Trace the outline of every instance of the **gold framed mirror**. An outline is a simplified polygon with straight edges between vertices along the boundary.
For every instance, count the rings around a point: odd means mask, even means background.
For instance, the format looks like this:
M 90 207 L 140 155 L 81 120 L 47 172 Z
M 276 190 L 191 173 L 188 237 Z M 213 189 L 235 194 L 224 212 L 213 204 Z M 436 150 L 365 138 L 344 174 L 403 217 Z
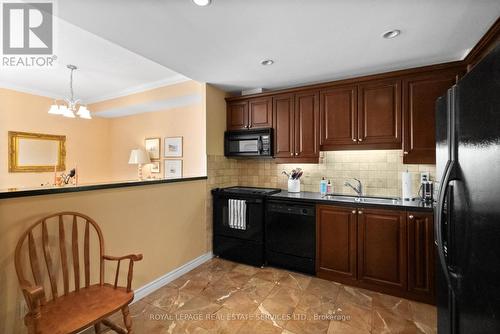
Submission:
M 63 171 L 66 169 L 65 165 L 66 151 L 65 146 L 66 136 L 55 135 L 35 133 L 8 131 L 9 143 L 9 172 L 13 173 L 22 172 L 53 172 L 56 165 L 56 171 Z

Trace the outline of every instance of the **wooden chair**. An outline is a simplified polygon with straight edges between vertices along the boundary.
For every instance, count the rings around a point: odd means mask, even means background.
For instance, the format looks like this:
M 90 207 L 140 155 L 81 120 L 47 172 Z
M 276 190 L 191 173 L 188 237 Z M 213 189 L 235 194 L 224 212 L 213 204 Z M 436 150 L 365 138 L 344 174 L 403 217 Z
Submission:
M 104 242 L 102 232 L 94 220 L 83 214 L 72 212 L 62 212 L 43 218 L 33 225 L 23 234 L 18 242 L 15 252 L 15 266 L 19 282 L 29 310 L 24 320 L 30 334 L 60 334 L 77 333 L 82 330 L 93 325 L 97 334 L 101 332 L 101 323 L 118 333 L 132 333 L 132 324 L 128 306 L 135 296 L 131 288 L 134 262 L 142 259 L 142 254 L 117 257 L 104 255 Z M 91 260 L 90 240 L 91 228 L 96 231 L 99 247 L 99 283 L 91 284 Z M 105 261 L 117 261 L 117 267 L 113 285 L 104 283 L 104 267 Z M 122 260 L 129 260 L 127 283 L 126 287 L 118 286 L 120 264 Z M 83 259 L 84 279 L 80 280 L 80 255 L 78 227 L 84 228 L 83 247 Z M 111 322 L 107 317 L 119 310 L 122 312 L 126 330 Z M 67 251 L 66 236 L 66 225 L 71 225 L 71 248 Z M 70 280 L 71 270 L 68 264 L 68 252 L 71 252 L 74 289 L 70 289 Z M 43 260 L 39 260 L 35 235 L 40 235 Z M 28 280 L 24 272 L 28 267 L 26 262 L 28 257 L 33 279 L 33 283 Z M 47 273 L 50 285 L 50 299 L 44 288 L 45 271 Z M 55 237 L 49 237 L 48 226 L 55 228 Z M 60 256 L 60 265 L 56 267 L 54 259 Z M 51 252 L 50 244 L 56 248 L 58 252 Z M 63 285 L 62 290 L 58 290 L 58 280 Z M 53 239 L 58 240 L 56 247 Z

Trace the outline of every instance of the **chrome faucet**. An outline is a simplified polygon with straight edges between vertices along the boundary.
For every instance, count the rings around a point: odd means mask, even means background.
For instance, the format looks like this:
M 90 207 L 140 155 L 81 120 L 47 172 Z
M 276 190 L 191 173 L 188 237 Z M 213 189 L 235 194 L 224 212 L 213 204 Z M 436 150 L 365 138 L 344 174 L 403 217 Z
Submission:
M 357 187 L 353 186 L 347 179 L 344 183 L 344 186 L 347 186 L 353 189 L 357 194 L 360 198 L 363 194 L 363 188 L 362 183 L 359 179 L 355 178 L 353 178 L 351 179 L 357 181 L 358 184 Z

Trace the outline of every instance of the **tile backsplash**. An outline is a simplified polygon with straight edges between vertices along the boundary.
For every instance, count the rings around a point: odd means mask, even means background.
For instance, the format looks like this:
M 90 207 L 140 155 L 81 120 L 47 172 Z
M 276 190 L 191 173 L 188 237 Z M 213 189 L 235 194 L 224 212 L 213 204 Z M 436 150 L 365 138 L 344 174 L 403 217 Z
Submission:
M 353 194 L 352 189 L 344 186 L 344 181 L 349 178 L 354 177 L 362 181 L 365 195 L 391 196 L 401 196 L 401 172 L 408 170 L 412 174 L 414 195 L 416 196 L 420 182 L 420 172 L 430 172 L 431 179 L 435 179 L 435 165 L 425 165 L 403 164 L 403 150 L 372 150 L 358 151 L 337 151 L 321 152 L 320 164 L 278 164 L 271 160 L 260 159 L 256 160 L 247 159 L 243 160 L 229 159 L 222 156 L 208 156 L 209 187 L 212 188 L 232 185 L 287 188 L 287 176 L 280 174 L 284 170 L 289 171 L 298 167 L 303 168 L 304 174 L 301 180 L 301 190 L 319 192 L 319 182 L 323 176 L 331 181 L 333 185 L 333 191 L 337 193 Z

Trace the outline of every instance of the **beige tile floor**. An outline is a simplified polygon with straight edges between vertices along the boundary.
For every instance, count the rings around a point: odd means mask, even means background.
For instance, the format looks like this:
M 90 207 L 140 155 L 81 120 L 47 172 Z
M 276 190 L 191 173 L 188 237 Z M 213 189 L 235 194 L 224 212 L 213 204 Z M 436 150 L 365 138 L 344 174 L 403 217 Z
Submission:
M 321 279 L 270 267 L 262 269 L 218 259 L 213 259 L 181 277 L 132 305 L 133 327 L 135 334 L 192 333 L 233 333 L 292 334 L 323 333 L 330 334 L 343 333 L 347 334 L 382 333 L 436 333 L 436 308 L 428 305 L 352 287 Z M 113 319 L 122 324 L 119 315 L 114 315 Z

